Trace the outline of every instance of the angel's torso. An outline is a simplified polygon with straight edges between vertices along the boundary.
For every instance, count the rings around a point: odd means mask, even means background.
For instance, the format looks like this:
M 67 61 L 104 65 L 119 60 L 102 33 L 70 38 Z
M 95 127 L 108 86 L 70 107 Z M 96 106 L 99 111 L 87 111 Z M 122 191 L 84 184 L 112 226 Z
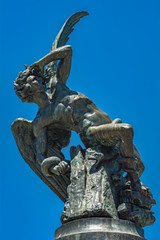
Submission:
M 96 126 L 108 123 L 112 121 L 109 116 L 102 111 L 88 98 L 82 94 L 68 90 L 68 94 L 60 97 L 58 96 L 55 101 L 51 103 L 44 108 L 38 111 L 37 115 L 33 122 L 33 131 L 36 138 L 39 132 L 44 128 L 49 126 L 55 129 L 62 129 L 70 131 L 74 131 L 81 135 L 85 135 L 86 130 L 91 126 Z

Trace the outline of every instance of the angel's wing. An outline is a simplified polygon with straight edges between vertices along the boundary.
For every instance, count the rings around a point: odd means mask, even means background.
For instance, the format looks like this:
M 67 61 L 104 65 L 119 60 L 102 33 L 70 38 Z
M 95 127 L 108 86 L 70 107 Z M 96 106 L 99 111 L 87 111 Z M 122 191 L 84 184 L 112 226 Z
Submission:
M 16 142 L 19 150 L 23 158 L 30 167 L 51 190 L 56 193 L 57 196 L 64 202 L 66 201 L 67 197 L 67 187 L 70 183 L 69 176 L 58 176 L 53 174 L 53 176 L 47 177 L 46 176 L 42 174 L 40 165 L 36 162 L 36 153 L 35 138 L 33 134 L 32 123 L 33 122 L 23 119 L 20 118 L 15 120 L 12 124 L 11 128 Z M 49 151 L 52 151 L 51 147 Z
M 52 51 L 53 51 L 57 48 L 65 45 L 69 39 L 69 36 L 74 29 L 73 26 L 80 21 L 81 18 L 85 16 L 89 15 L 89 13 L 85 11 L 80 11 L 82 12 L 78 12 L 70 16 L 66 21 L 62 27 L 60 31 L 56 37 L 52 45 L 51 50 Z M 53 61 L 47 65 L 47 72 L 51 78 L 51 81 L 53 81 L 55 74 L 56 76 L 57 68 L 57 61 Z M 52 86 L 52 82 L 49 82 L 48 85 L 51 86 Z

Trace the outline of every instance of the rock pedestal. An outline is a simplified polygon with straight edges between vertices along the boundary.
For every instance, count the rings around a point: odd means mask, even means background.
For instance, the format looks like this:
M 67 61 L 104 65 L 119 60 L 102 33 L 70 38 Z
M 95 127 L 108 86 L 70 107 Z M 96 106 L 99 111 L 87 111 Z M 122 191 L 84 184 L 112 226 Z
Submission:
M 89 148 L 83 150 L 81 146 L 71 147 L 71 159 L 70 164 L 71 170 L 71 174 L 70 178 L 71 182 L 67 189 L 68 197 L 61 217 L 61 221 L 63 224 L 74 220 L 85 218 L 96 217 L 112 218 L 116 220 L 121 219 L 130 221 L 142 227 L 152 224 L 155 219 L 151 210 L 151 208 L 155 203 L 155 202 L 148 188 L 141 182 L 137 190 L 133 190 L 132 187 L 131 181 L 128 180 L 128 175 L 124 176 L 124 172 L 117 149 L 110 149 L 100 146 Z
M 54 240 L 145 240 L 144 236 L 144 232 L 142 228 L 135 224 L 129 221 L 125 220 L 117 220 L 109 218 L 91 217 L 93 218 L 86 218 L 75 220 L 69 222 L 64 224 L 56 230 Z

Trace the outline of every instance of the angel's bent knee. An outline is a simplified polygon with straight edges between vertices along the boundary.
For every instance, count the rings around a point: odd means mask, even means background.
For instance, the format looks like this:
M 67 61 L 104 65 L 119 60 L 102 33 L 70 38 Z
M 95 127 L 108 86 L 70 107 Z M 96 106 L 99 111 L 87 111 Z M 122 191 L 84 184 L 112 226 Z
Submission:
M 128 136 L 133 137 L 134 133 L 133 127 L 129 124 L 122 124 L 122 128 L 125 135 L 127 134 Z

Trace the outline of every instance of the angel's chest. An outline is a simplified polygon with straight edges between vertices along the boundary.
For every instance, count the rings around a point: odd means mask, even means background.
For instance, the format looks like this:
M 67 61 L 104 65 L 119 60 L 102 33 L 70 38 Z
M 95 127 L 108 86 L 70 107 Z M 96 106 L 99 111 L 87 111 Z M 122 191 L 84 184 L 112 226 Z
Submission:
M 38 135 L 38 132 L 45 127 L 55 124 L 55 127 L 61 129 L 68 129 L 72 128 L 73 123 L 72 118 L 72 111 L 71 107 L 67 106 L 67 107 L 61 103 L 60 104 L 47 106 L 45 109 L 43 109 L 37 113 L 36 117 L 33 122 L 33 130 L 35 135 Z
M 48 105 L 50 106 L 48 106 L 43 109 L 39 110 L 34 120 L 34 123 L 38 125 L 42 123 L 43 122 L 49 121 L 49 120 L 53 118 L 53 117 L 56 113 L 56 106 L 53 106 L 55 107 Z

